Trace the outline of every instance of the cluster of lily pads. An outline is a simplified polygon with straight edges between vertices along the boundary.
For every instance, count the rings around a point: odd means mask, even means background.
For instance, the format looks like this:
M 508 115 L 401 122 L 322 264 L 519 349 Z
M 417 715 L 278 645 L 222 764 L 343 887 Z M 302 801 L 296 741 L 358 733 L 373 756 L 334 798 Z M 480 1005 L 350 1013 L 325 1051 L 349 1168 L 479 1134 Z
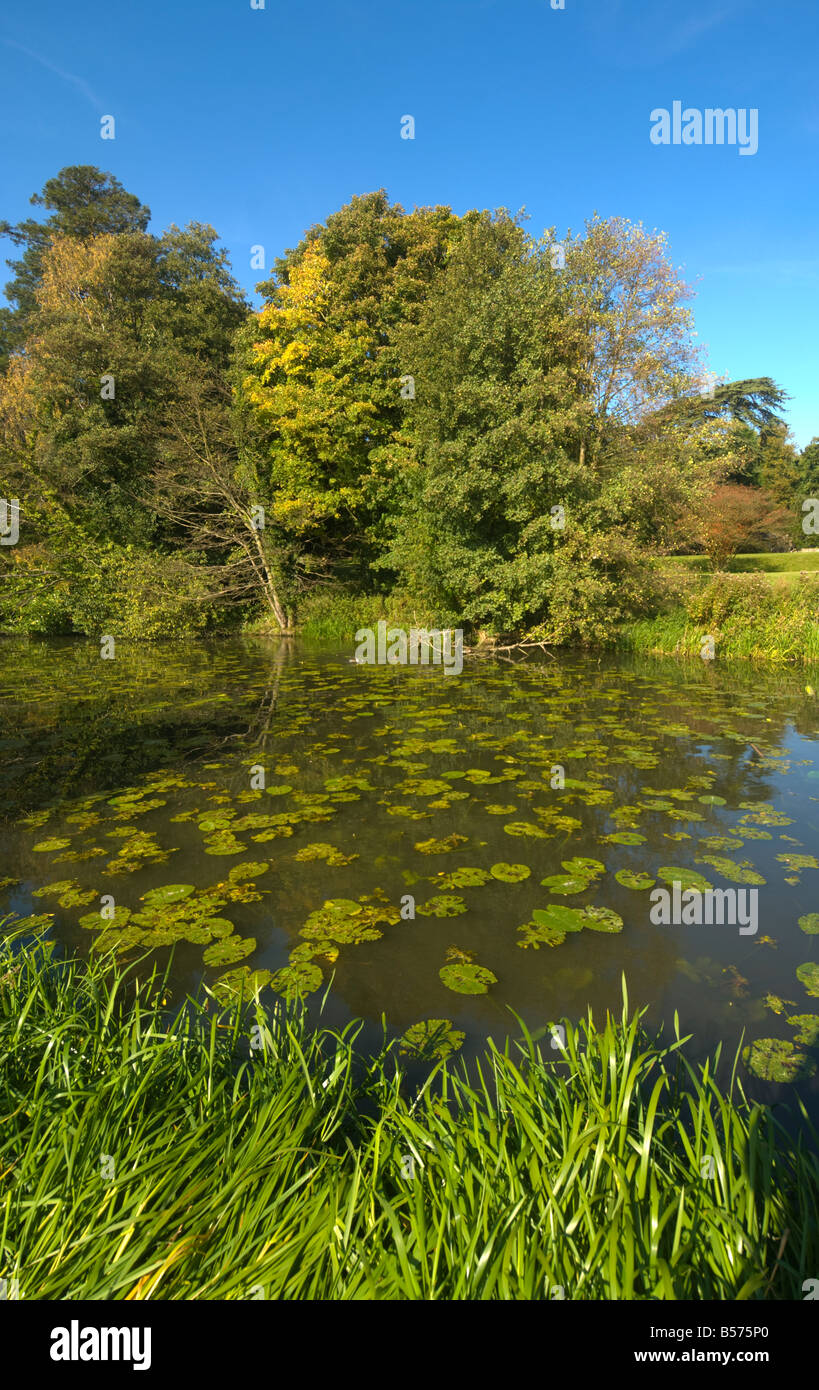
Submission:
M 54 898 L 61 912 L 80 912 L 99 900 L 100 880 L 165 866 L 178 848 L 163 842 L 150 817 L 170 804 L 169 825 L 188 824 L 202 855 L 230 860 L 264 852 L 262 845 L 290 840 L 310 825 L 329 822 L 348 804 L 367 798 L 367 819 L 380 818 L 388 834 L 403 834 L 407 860 L 421 867 L 402 872 L 407 886 L 428 881 L 433 891 L 415 907 L 419 918 L 456 918 L 469 913 L 470 891 L 501 883 L 531 903 L 533 864 L 514 861 L 537 857 L 543 897 L 516 932 L 522 948 L 557 947 L 584 930 L 612 934 L 623 931 L 623 916 L 593 900 L 579 907 L 560 900 L 599 890 L 607 863 L 565 848 L 604 845 L 613 881 L 639 895 L 659 882 L 706 891 L 715 876 L 732 883 L 763 886 L 766 880 L 751 859 L 734 853 L 779 834 L 785 845 L 776 857 L 786 885 L 795 886 L 819 861 L 787 831 L 794 821 L 767 800 L 730 802 L 716 791 L 720 761 L 734 768 L 748 746 L 737 720 L 761 717 L 761 708 L 734 709 L 727 720 L 713 692 L 699 696 L 714 703 L 714 734 L 707 762 L 698 754 L 681 787 L 649 786 L 645 774 L 660 765 L 660 742 L 677 741 L 685 760 L 704 738 L 700 715 L 694 728 L 644 694 L 638 719 L 628 706 L 630 675 L 619 671 L 616 683 L 598 683 L 593 714 L 584 688 L 567 685 L 564 673 L 517 673 L 519 704 L 510 702 L 506 673 L 489 674 L 459 690 L 457 706 L 424 686 L 398 696 L 390 673 L 318 669 L 285 672 L 281 685 L 287 702 L 286 733 L 272 762 L 269 785 L 247 785 L 258 754 L 196 764 L 190 772 L 156 772 L 112 796 L 104 791 L 27 817 L 33 852 L 57 865 L 88 862 L 100 876 L 93 885 L 62 876 L 35 889 L 36 898 Z M 206 967 L 230 967 L 213 986 L 223 994 L 269 987 L 290 998 L 318 991 L 341 949 L 377 940 L 401 915 L 380 888 L 357 898 L 329 896 L 303 922 L 286 966 L 272 973 L 241 964 L 256 948 L 256 938 L 239 934 L 227 915 L 232 904 L 259 900 L 255 880 L 271 867 L 267 860 L 234 863 L 211 888 L 172 883 L 151 889 L 129 907 L 118 905 L 112 918 L 86 910 L 79 924 L 95 931 L 95 950 L 145 950 L 185 941 L 201 946 Z M 346 870 L 360 855 L 323 840 L 275 848 L 307 875 Z M 437 972 L 442 985 L 458 994 L 483 994 L 498 981 L 493 972 L 458 947 Z M 479 858 L 481 819 L 517 843 L 509 860 L 422 872 L 436 856 Z M 627 858 L 646 844 L 650 833 L 687 848 L 658 856 L 694 862 L 634 867 Z M 756 772 L 783 774 L 791 765 L 781 750 L 755 730 Z M 585 775 L 553 779 L 554 765 L 580 767 Z M 807 935 L 819 933 L 819 913 L 798 920 Z M 541 862 L 548 841 L 559 842 L 558 863 Z M 438 1047 L 447 1020 L 426 1020 Z M 45 912 L 26 920 L 40 930 L 54 919 Z M 340 759 L 350 769 L 325 775 L 330 758 Z M 324 740 L 317 733 L 317 715 L 333 724 Z M 796 1040 L 806 1047 L 810 1026 L 803 1022 Z M 628 802 L 618 801 L 622 784 L 630 787 Z M 458 811 L 457 831 L 444 817 Z M 493 768 L 476 765 L 493 757 Z

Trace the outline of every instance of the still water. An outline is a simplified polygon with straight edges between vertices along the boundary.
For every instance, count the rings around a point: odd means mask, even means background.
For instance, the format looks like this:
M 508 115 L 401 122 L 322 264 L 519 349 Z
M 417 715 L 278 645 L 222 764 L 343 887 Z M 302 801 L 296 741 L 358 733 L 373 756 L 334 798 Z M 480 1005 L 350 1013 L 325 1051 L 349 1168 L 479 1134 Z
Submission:
M 815 676 L 706 663 L 562 655 L 523 662 L 467 662 L 459 677 L 434 669 L 351 665 L 350 651 L 250 640 L 137 648 L 122 643 L 106 661 L 95 643 L 5 641 L 0 644 L 0 915 L 26 919 L 68 947 L 172 957 L 178 991 L 248 978 L 281 995 L 302 994 L 313 1014 L 335 1027 L 361 1017 L 366 1045 L 400 1034 L 428 1020 L 443 1020 L 437 1035 L 468 1058 L 486 1039 L 544 1030 L 556 1020 L 619 1009 L 624 974 L 632 1005 L 647 1006 L 649 1025 L 671 1024 L 676 1010 L 692 1056 L 756 1044 L 738 1070 L 745 1089 L 762 1100 L 798 1094 L 817 1112 L 819 1045 L 819 701 L 804 688 Z M 757 911 L 754 934 L 735 924 L 659 925 L 651 921 L 653 888 L 732 888 Z

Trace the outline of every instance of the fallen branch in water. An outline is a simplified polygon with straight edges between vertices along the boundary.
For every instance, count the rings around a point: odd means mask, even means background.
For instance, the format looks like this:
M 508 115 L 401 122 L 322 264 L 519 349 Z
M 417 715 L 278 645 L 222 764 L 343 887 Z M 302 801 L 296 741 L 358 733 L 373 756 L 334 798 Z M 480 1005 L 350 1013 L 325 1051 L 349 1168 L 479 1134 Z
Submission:
M 505 653 L 539 648 L 553 659 L 557 659 L 546 643 L 541 641 L 524 641 L 505 645 L 497 645 L 493 643 L 482 643 L 475 647 L 464 647 L 464 655 L 493 657 Z M 513 658 L 500 656 L 505 660 L 510 660 Z

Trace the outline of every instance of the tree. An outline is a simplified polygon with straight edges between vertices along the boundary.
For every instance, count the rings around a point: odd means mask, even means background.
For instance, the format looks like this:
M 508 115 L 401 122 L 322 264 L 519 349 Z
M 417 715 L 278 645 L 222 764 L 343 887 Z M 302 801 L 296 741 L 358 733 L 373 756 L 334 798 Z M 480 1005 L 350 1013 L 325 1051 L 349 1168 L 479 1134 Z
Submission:
M 786 543 L 792 522 L 792 515 L 788 510 L 777 505 L 772 497 L 761 489 L 733 484 L 721 484 L 714 489 L 696 520 L 696 538 L 705 550 L 715 569 L 723 569 L 731 557 L 746 548 L 765 549 L 775 548 Z
M 11 353 L 22 345 L 26 335 L 28 318 L 37 311 L 36 292 L 42 278 L 44 257 L 54 237 L 69 237 L 84 242 L 100 236 L 146 231 L 151 210 L 140 203 L 136 196 L 127 192 L 117 178 L 92 166 L 68 166 L 46 183 L 41 194 L 34 194 L 30 200 L 33 205 L 50 209 L 53 214 L 43 222 L 30 218 L 15 225 L 0 221 L 0 235 L 8 236 L 14 244 L 23 248 L 22 258 L 6 262 L 16 275 L 4 288 L 12 307 L 0 309 L 0 364 L 5 366 Z
M 574 385 L 580 362 L 576 332 L 559 273 L 551 267 L 549 237 L 535 244 L 506 212 L 469 214 L 415 326 L 410 325 L 400 337 L 401 359 L 415 383 L 415 398 L 406 402 L 405 426 L 386 456 L 396 475 L 393 543 L 382 564 L 396 571 L 402 586 L 445 617 L 505 629 L 532 618 L 548 600 L 551 554 L 560 507 L 570 509 L 589 481 L 577 460 L 580 419 Z
M 633 425 L 665 403 L 691 374 L 697 354 L 692 342 L 693 320 L 687 304 L 692 292 L 669 261 L 666 235 L 648 232 L 624 218 L 602 219 L 596 216 L 585 223 L 585 232 L 566 239 L 564 276 L 571 307 L 585 341 L 583 375 L 578 384 L 587 411 L 580 442 L 580 460 L 598 451 L 617 426 Z
M 800 502 L 809 497 L 815 498 L 819 497 L 819 437 L 814 436 L 799 457 L 798 463 L 800 476 L 799 481 Z
M 218 600 L 221 609 L 260 600 L 281 633 L 292 628 L 296 603 L 298 559 L 289 531 L 277 517 L 266 481 L 256 473 L 254 463 L 259 454 L 243 449 L 241 416 L 232 409 L 231 389 L 220 373 L 190 364 L 180 372 L 173 407 L 168 413 L 160 457 L 152 473 L 152 505 L 164 521 L 175 545 L 192 559 L 208 586 L 207 597 Z
M 369 565 L 378 555 L 392 484 L 386 450 L 403 420 L 402 378 L 409 370 L 402 361 L 397 335 L 406 324 L 415 322 L 459 223 L 448 208 L 416 209 L 412 214 L 389 202 L 383 191 L 357 198 L 309 232 L 298 247 L 277 263 L 274 277 L 259 287 L 268 297 L 263 310 L 237 336 L 235 384 L 237 405 L 241 422 L 243 463 L 273 522 L 286 538 L 295 570 L 291 577 L 295 593 L 316 582 L 352 581 L 363 587 L 373 584 Z

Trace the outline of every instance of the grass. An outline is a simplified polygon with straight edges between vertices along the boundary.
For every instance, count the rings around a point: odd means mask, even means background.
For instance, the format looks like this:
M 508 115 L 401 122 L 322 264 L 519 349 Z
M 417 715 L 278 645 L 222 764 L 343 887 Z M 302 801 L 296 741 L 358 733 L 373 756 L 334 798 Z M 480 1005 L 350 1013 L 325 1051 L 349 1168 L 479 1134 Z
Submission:
M 803 551 L 775 553 L 739 554 L 729 559 L 727 573 L 746 573 L 751 572 L 792 577 L 803 573 L 819 571 L 819 549 Z M 694 572 L 712 573 L 712 565 L 705 555 L 667 557 L 664 563 L 681 566 Z
M 165 979 L 156 973 L 138 982 L 132 969 L 55 957 L 48 942 L 0 944 L 0 1276 L 17 1280 L 27 1299 L 541 1299 L 794 1299 L 819 1267 L 819 1159 L 801 1139 L 795 1145 L 770 1110 L 747 1103 L 734 1076 L 727 1094 L 716 1085 L 713 1062 L 695 1070 L 684 1059 L 681 1040 L 663 1048 L 646 1037 L 624 998 L 622 1018 L 567 1026 L 565 1058 L 541 1050 L 529 1034 L 502 1051 L 490 1043 L 471 1080 L 462 1067 L 438 1063 L 413 1087 L 391 1047 L 372 1059 L 357 1055 L 354 1032 L 309 1031 L 297 1013 L 217 1008 L 211 996 L 167 1016 Z M 254 1021 L 263 1047 L 252 1053 L 249 1042 Z
M 781 574 L 746 573 L 705 575 L 675 562 L 664 571 L 670 594 L 666 611 L 622 624 L 616 635 L 616 645 L 622 650 L 654 654 L 700 656 L 704 636 L 714 637 L 714 655 L 719 659 L 738 659 L 777 663 L 804 664 L 819 661 L 819 574 L 788 571 Z M 682 557 L 690 561 L 701 557 Z

